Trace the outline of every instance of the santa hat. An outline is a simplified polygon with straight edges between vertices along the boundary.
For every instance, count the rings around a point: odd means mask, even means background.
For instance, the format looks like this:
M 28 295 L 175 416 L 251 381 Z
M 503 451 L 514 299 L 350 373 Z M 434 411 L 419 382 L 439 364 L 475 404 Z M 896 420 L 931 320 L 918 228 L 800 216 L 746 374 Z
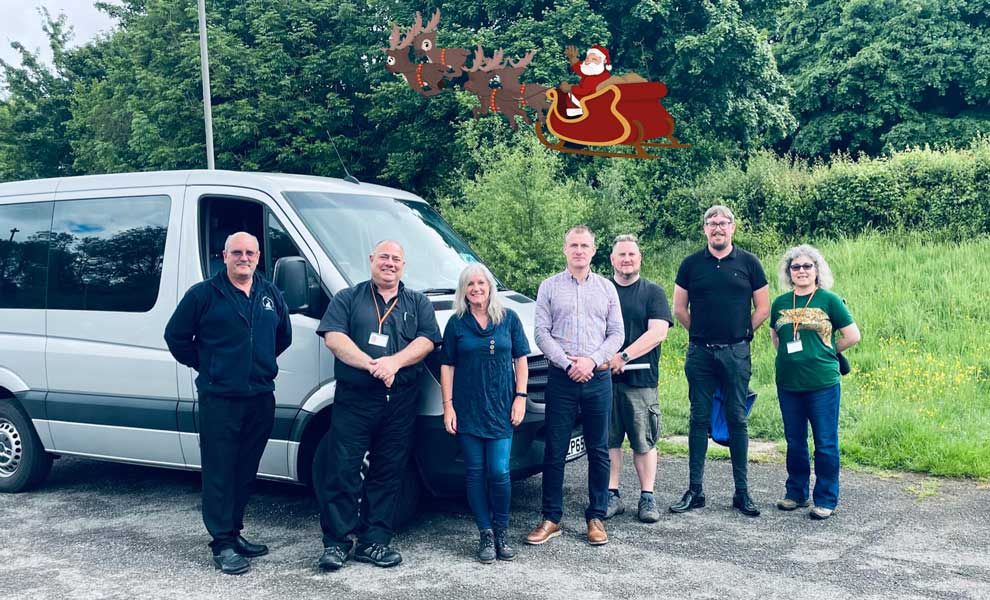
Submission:
M 606 70 L 611 71 L 612 67 L 610 59 L 608 50 L 602 46 L 598 45 L 594 45 L 586 51 L 589 54 L 596 54 L 600 56 L 603 60 L 605 65 Z

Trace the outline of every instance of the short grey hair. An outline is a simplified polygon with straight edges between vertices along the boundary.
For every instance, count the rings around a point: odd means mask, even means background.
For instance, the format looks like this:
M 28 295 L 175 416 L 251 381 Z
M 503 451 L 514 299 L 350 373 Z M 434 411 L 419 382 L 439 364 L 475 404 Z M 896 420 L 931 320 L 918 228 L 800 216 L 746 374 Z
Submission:
M 252 234 L 243 231 L 239 231 L 229 235 L 226 239 L 224 245 L 224 252 L 228 252 L 233 239 L 237 236 L 247 236 L 254 241 L 255 245 L 260 249 L 260 244 L 258 238 Z
M 620 243 L 627 242 L 635 243 L 639 248 L 639 240 L 635 234 L 620 234 L 615 237 L 613 243 L 612 249 L 614 250 L 616 246 Z
M 731 209 L 723 205 L 714 205 L 705 211 L 703 218 L 703 224 L 706 224 L 711 217 L 718 216 L 723 216 L 731 222 L 735 223 L 735 218 Z
M 823 289 L 831 289 L 834 283 L 833 274 L 827 262 L 819 250 L 809 244 L 803 244 L 788 249 L 784 254 L 779 265 L 778 276 L 781 288 L 789 290 L 794 288 L 790 273 L 790 267 L 793 260 L 802 256 L 808 256 L 816 266 L 816 285 Z
M 373 257 L 378 248 L 384 244 L 389 243 L 395 244 L 399 248 L 403 255 L 403 259 L 405 254 L 404 247 L 398 241 L 391 239 L 384 239 L 379 241 L 373 246 L 371 254 Z
M 577 225 L 567 230 L 564 237 L 564 242 L 566 246 L 567 237 L 574 233 L 586 233 L 590 235 L 592 239 L 592 244 L 595 245 L 595 236 L 594 234 L 587 225 L 581 224 L 582 225 Z
M 505 318 L 505 309 L 497 293 L 497 284 L 491 272 L 482 263 L 469 263 L 460 273 L 454 299 L 454 309 L 457 317 L 461 318 L 470 311 L 467 295 L 467 288 L 470 281 L 473 277 L 479 274 L 483 275 L 488 283 L 490 289 L 487 314 L 492 323 L 497 325 Z

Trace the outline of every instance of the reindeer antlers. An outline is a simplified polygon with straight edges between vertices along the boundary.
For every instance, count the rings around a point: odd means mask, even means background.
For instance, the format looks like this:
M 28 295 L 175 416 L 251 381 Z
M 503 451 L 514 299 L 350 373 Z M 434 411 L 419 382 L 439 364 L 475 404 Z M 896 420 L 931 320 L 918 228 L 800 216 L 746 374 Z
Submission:
M 511 68 L 516 69 L 525 69 L 531 62 L 537 50 L 532 50 L 519 60 L 515 60 L 510 59 L 509 61 Z
M 414 24 L 406 34 L 400 38 L 400 30 L 397 24 L 394 25 L 389 39 L 389 48 L 386 50 L 401 50 L 409 47 L 416 36 L 424 31 L 422 25 L 422 17 L 417 11 Z
M 504 49 L 497 49 L 490 60 L 486 60 L 485 64 L 481 68 L 482 71 L 488 72 L 504 68 Z
M 440 9 L 437 9 L 431 19 L 424 28 L 421 29 L 420 33 L 428 33 L 436 30 L 439 23 L 440 17 Z M 419 12 L 416 12 L 416 18 L 418 23 L 421 23 L 421 17 Z

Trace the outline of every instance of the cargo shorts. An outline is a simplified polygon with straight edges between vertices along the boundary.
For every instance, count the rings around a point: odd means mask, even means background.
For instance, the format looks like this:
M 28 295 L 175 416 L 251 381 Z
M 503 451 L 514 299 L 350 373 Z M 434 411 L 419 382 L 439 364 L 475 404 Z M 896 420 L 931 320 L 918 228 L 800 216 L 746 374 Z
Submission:
M 643 454 L 655 448 L 661 432 L 661 416 L 657 388 L 632 387 L 622 383 L 614 383 L 613 389 L 612 409 L 608 439 L 608 448 L 621 448 L 623 440 L 627 435 L 633 452 Z

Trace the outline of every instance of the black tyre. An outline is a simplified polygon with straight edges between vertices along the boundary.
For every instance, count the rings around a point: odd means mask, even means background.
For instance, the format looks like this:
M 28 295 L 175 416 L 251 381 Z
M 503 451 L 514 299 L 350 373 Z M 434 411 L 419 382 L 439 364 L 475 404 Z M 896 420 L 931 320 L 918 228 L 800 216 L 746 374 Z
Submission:
M 414 462 L 411 458 L 402 473 L 394 521 L 394 526 L 397 530 L 406 527 L 417 513 L 422 488 Z M 326 471 L 326 461 L 327 447 L 330 441 L 330 432 L 326 432 L 316 450 L 312 463 L 311 483 L 318 503 L 322 504 L 322 488 Z M 369 463 L 366 455 L 362 465 L 361 473 L 362 481 L 365 477 L 369 467 Z
M 26 491 L 39 484 L 47 477 L 52 465 L 52 456 L 46 452 L 31 422 L 11 400 L 0 399 L 0 492 L 11 493 Z

